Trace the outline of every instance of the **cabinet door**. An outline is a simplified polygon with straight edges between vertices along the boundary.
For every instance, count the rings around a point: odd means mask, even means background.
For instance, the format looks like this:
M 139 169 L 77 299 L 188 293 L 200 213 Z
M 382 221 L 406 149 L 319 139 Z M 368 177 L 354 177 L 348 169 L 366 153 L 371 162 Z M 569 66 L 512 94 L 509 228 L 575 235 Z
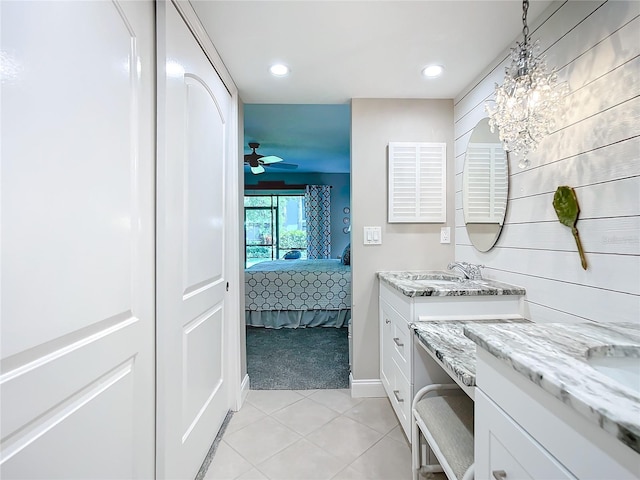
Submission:
M 576 479 L 554 457 L 537 442 L 481 391 L 477 389 L 475 395 L 475 433 L 474 445 L 475 451 L 475 470 L 477 478 L 498 479 Z

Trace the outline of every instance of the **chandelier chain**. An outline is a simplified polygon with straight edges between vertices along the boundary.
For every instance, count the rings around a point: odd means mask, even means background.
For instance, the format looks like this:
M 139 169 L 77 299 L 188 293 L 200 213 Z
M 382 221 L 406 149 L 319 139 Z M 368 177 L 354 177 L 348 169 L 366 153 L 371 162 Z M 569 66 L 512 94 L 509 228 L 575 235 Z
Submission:
M 522 13 L 523 28 L 524 44 L 526 45 L 528 42 L 529 33 L 529 29 L 527 23 L 527 13 L 529 5 L 529 1 L 528 0 L 524 0 L 523 3 L 523 15 Z

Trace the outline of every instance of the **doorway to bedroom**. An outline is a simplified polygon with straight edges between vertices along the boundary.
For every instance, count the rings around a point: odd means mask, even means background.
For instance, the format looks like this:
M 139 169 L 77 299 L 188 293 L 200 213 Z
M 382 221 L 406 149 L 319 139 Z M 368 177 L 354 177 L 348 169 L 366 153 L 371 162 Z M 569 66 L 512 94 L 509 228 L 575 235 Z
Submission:
M 351 300 L 350 231 L 351 214 L 350 181 L 350 105 L 256 105 L 246 104 L 244 108 L 245 172 L 245 190 L 243 214 L 244 236 L 246 367 L 251 389 L 274 389 L 301 390 L 349 388 Z
M 308 187 L 297 195 L 290 189 L 285 193 L 257 191 L 248 184 L 244 200 L 245 252 L 245 310 L 247 369 L 252 389 L 281 389 L 294 390 L 347 388 L 349 375 L 349 326 L 351 314 L 351 267 L 342 252 L 334 258 L 319 258 L 319 252 L 331 246 L 326 234 L 313 239 L 310 232 L 319 232 L 324 221 L 330 225 L 332 185 L 322 185 L 325 197 L 321 202 L 324 213 L 318 211 L 318 201 L 312 198 L 314 188 Z

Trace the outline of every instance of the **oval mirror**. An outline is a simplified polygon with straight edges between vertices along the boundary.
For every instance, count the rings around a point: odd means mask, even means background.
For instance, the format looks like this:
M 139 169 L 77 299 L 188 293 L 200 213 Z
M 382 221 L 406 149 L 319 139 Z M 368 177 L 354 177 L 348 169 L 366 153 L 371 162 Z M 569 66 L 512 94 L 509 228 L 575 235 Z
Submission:
M 508 194 L 508 162 L 507 153 L 503 148 L 497 133 L 492 133 L 488 123 L 488 117 L 479 121 L 473 130 L 466 152 L 463 173 L 463 181 L 462 190 L 464 219 L 470 241 L 476 249 L 482 252 L 489 251 L 495 244 L 500 234 L 504 220 L 506 211 Z

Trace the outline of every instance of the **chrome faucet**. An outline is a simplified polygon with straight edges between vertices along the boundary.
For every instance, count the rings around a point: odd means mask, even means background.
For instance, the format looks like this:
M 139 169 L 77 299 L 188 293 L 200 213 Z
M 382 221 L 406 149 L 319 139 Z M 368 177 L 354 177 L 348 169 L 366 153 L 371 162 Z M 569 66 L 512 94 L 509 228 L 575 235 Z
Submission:
M 481 280 L 482 278 L 481 268 L 484 268 L 484 265 L 471 264 L 467 262 L 453 262 L 448 265 L 448 270 L 453 270 L 457 267 L 462 273 L 466 279 L 477 280 Z

